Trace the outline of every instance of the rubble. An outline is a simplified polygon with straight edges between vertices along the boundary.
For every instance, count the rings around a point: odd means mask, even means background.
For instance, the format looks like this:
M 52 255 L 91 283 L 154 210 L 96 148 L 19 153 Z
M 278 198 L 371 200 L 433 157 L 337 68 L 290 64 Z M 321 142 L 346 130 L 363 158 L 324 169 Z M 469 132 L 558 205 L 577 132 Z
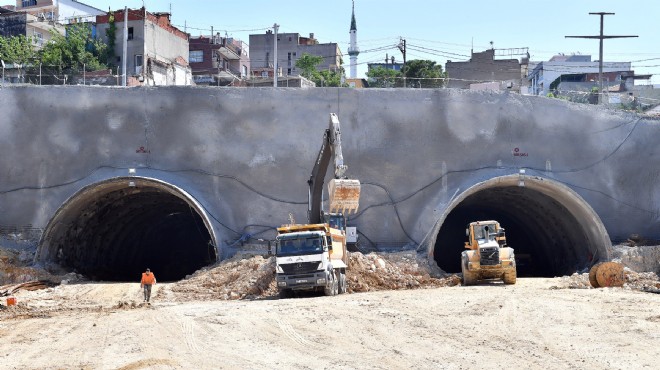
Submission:
M 624 267 L 625 281 L 623 289 L 650 292 L 660 291 L 660 279 L 656 273 L 652 272 L 645 272 L 639 273 Z M 593 289 L 589 281 L 589 273 L 574 273 L 573 275 L 560 277 L 557 285 L 550 286 L 550 289 Z
M 275 257 L 265 258 L 259 254 L 255 256 L 237 256 L 211 267 L 200 270 L 191 276 L 173 285 L 170 289 L 174 296 L 174 300 L 222 300 L 255 299 L 275 297 L 278 293 L 275 281 Z M 416 252 L 382 253 L 370 253 L 366 255 L 359 252 L 349 253 L 349 266 L 347 270 L 348 292 L 352 293 L 385 290 L 412 289 L 451 286 L 460 285 L 460 278 L 456 275 L 437 276 L 443 273 L 428 265 L 425 259 L 418 259 Z

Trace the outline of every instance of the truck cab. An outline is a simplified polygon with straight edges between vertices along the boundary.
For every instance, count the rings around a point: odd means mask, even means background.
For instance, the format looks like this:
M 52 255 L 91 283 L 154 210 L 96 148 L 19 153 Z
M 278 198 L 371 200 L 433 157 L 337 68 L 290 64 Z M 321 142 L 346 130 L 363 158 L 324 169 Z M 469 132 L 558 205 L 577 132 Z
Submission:
M 286 225 L 279 228 L 275 243 L 276 269 L 276 279 L 281 298 L 291 297 L 295 291 L 322 291 L 327 295 L 333 295 L 345 293 L 347 288 L 345 273 L 348 261 L 346 249 L 345 234 L 342 230 L 333 227 L 327 224 Z

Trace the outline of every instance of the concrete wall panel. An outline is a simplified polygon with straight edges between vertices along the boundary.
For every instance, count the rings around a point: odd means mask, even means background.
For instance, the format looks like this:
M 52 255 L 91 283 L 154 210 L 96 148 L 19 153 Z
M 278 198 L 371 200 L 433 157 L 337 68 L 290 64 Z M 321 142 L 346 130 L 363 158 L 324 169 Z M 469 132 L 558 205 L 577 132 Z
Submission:
M 404 245 L 433 244 L 438 222 L 452 200 L 474 185 L 498 177 L 517 174 L 524 168 L 527 176 L 551 179 L 570 188 L 590 205 L 603 222 L 610 237 L 620 240 L 635 232 L 648 237 L 660 237 L 658 216 L 660 164 L 654 139 L 659 133 L 657 122 L 634 115 L 544 98 L 501 93 L 454 90 L 364 90 L 325 88 L 309 89 L 164 87 L 154 88 L 26 87 L 0 90 L 0 226 L 44 228 L 60 206 L 83 187 L 115 177 L 128 176 L 128 168 L 136 168 L 137 175 L 161 180 L 185 190 L 209 212 L 222 254 L 229 255 L 238 237 L 287 222 L 290 211 L 298 222 L 306 221 L 307 182 L 331 112 L 337 113 L 342 127 L 342 138 L 347 174 L 363 182 L 360 212 L 350 220 L 372 243 Z M 259 237 L 274 237 L 272 230 Z

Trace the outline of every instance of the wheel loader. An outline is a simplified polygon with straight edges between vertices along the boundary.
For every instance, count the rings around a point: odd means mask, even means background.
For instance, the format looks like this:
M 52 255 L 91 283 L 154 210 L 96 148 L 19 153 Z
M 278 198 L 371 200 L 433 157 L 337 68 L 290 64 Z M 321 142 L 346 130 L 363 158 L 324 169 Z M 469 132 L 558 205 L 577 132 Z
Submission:
M 461 255 L 461 263 L 463 279 L 463 285 L 472 285 L 481 280 L 492 279 L 502 279 L 505 284 L 515 284 L 517 276 L 514 249 L 507 246 L 506 241 L 505 231 L 497 221 L 489 220 L 491 221 L 479 221 L 470 223 L 466 231 L 466 235 L 468 240 L 465 244 L 466 251 L 463 251 Z

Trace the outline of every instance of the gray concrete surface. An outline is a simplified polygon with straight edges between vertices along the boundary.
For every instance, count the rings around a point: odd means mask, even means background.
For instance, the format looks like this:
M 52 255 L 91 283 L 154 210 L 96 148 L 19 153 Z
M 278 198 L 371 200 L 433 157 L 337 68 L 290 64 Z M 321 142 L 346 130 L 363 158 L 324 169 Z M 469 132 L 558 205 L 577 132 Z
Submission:
M 138 244 L 128 242 L 177 227 L 161 221 L 187 207 L 202 220 L 189 222 L 190 230 L 197 229 L 218 252 L 203 263 L 230 256 L 242 247 L 240 242 L 274 238 L 273 228 L 287 222 L 290 212 L 299 223 L 306 220 L 307 183 L 331 111 L 339 115 L 347 174 L 363 183 L 360 211 L 348 221 L 361 232 L 360 246 L 366 250 L 411 247 L 426 251 L 446 270 L 455 270 L 464 238 L 465 221 L 497 217 L 506 229 L 510 244 L 524 258 L 532 259 L 530 274 L 551 275 L 583 269 L 594 261 L 607 259 L 610 240 L 624 239 L 631 233 L 659 239 L 660 169 L 656 139 L 660 132 L 658 122 L 630 114 L 540 97 L 449 89 L 369 90 L 325 88 L 309 89 L 165 87 L 161 88 L 23 87 L 0 89 L 0 234 L 28 235 L 35 245 L 40 244 L 37 261 L 58 261 L 81 270 L 89 250 L 105 250 L 92 258 L 101 266 L 105 259 L 131 259 Z M 136 197 L 130 212 L 117 210 L 117 199 L 148 188 L 154 197 Z M 164 202 L 155 196 L 181 200 L 174 208 L 147 214 Z M 105 185 L 124 182 L 126 189 Z M 132 178 L 138 181 L 137 186 L 128 186 Z

